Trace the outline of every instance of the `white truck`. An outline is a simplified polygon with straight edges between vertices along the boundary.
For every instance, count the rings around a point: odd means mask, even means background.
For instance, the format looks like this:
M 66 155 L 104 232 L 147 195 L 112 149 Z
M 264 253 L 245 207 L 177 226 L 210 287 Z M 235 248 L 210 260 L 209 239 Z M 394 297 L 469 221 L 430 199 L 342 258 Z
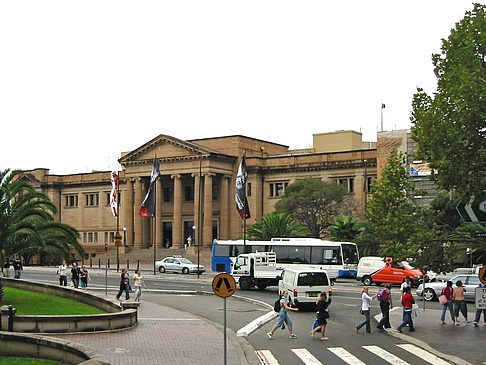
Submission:
M 248 290 L 256 286 L 260 289 L 264 289 L 268 286 L 274 286 L 278 285 L 278 281 L 281 273 L 281 268 L 278 268 L 276 262 L 276 254 L 273 252 L 255 252 L 257 253 L 240 254 L 233 265 L 231 272 L 237 282 L 242 290 Z
M 309 269 L 324 270 L 318 265 L 295 264 L 281 263 L 276 263 L 276 254 L 273 252 L 256 252 L 254 253 L 240 254 L 236 259 L 232 266 L 231 273 L 242 290 L 248 290 L 256 286 L 262 290 L 269 286 L 278 286 L 283 271 L 287 268 L 302 269 L 302 268 Z M 333 285 L 338 276 L 338 270 L 332 270 L 326 269 L 327 275 Z

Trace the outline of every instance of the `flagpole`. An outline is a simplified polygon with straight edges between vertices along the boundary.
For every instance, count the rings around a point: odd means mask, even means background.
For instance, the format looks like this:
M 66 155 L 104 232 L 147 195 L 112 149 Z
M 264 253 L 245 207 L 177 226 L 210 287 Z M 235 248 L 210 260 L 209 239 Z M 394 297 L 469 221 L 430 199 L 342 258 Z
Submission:
M 119 175 L 117 178 L 116 203 L 117 205 L 116 212 L 116 227 L 117 225 L 116 232 L 117 232 L 116 235 L 118 238 L 119 234 Z M 119 271 L 119 248 L 118 244 L 116 244 L 117 260 L 117 274 Z
M 156 220 L 157 212 L 157 207 L 156 188 L 157 184 L 155 180 L 154 185 L 155 206 L 154 209 L 154 223 L 152 228 L 153 234 L 152 232 L 153 240 L 153 250 L 154 254 L 153 265 L 153 274 L 156 275 L 156 263 L 155 265 L 156 259 L 156 236 L 155 238 L 156 232 L 156 224 L 157 218 Z M 157 155 L 155 153 L 155 159 L 157 159 Z M 159 171 L 160 173 L 160 169 L 159 167 Z
M 385 104 L 382 103 L 381 106 L 381 131 L 383 131 L 383 109 L 385 108 Z

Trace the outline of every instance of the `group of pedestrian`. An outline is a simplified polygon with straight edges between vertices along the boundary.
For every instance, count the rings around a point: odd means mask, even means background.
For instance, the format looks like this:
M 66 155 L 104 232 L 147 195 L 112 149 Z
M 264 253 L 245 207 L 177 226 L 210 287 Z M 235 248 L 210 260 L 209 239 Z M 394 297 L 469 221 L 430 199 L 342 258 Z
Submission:
M 125 290 L 125 296 L 126 300 L 130 300 L 130 293 L 132 290 L 132 286 L 130 285 L 130 281 L 128 272 L 128 268 L 123 268 L 121 273 L 119 291 L 116 296 L 116 298 L 118 301 Z M 146 288 L 146 286 L 140 269 L 136 269 L 133 281 L 133 286 L 135 290 L 135 301 L 139 302 L 141 301 L 142 287 Z
M 88 282 L 92 280 L 91 279 L 88 271 L 85 265 L 82 265 L 81 268 L 78 266 L 77 262 L 73 262 L 70 270 L 67 264 L 64 259 L 57 269 L 57 273 L 59 281 L 59 286 L 67 286 L 68 280 L 68 272 L 70 271 L 71 276 L 72 287 L 78 289 L 80 285 L 82 290 L 86 290 L 88 286 Z
M 10 258 L 6 258 L 4 262 L 2 268 L 4 278 L 5 277 L 10 277 L 10 267 L 13 267 L 14 271 L 14 278 L 19 279 L 21 278 L 21 274 L 23 270 L 23 266 L 21 261 L 18 255 L 15 255 L 13 260 Z
M 447 310 L 449 310 L 452 323 L 457 326 L 460 326 L 459 315 L 461 313 L 467 324 L 472 322 L 468 318 L 467 306 L 464 295 L 466 290 L 461 280 L 458 280 L 454 289 L 452 281 L 447 281 L 446 285 L 442 290 L 439 300 L 442 305 L 442 311 L 440 319 L 442 325 L 446 324 L 445 317 Z M 482 312 L 485 325 L 486 325 L 486 309 L 477 309 L 475 318 L 473 323 L 475 327 L 478 327 L 481 315 Z M 485 287 L 485 285 L 480 282 L 479 287 Z

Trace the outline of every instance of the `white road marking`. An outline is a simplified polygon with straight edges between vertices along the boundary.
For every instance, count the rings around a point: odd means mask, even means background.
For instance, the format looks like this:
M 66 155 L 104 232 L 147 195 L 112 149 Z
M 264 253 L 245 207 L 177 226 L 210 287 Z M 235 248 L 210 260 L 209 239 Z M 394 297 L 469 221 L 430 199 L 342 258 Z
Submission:
M 290 349 L 307 365 L 324 365 L 306 349 Z
M 380 357 L 389 363 L 395 365 L 409 365 L 408 363 L 387 351 L 377 346 L 371 345 L 369 346 L 363 346 L 365 349 Z
M 356 357 L 343 348 L 341 347 L 336 347 L 332 348 L 327 348 L 342 360 L 348 364 L 353 365 L 359 365 L 366 364 L 360 360 Z
M 266 350 L 259 350 L 255 352 L 262 363 L 262 364 L 267 365 L 279 365 L 279 363 L 275 358 L 271 352 L 272 351 Z
M 397 344 L 397 346 L 417 356 L 422 358 L 425 361 L 435 365 L 449 365 L 450 363 L 445 361 L 438 357 L 428 352 L 427 351 L 412 344 Z

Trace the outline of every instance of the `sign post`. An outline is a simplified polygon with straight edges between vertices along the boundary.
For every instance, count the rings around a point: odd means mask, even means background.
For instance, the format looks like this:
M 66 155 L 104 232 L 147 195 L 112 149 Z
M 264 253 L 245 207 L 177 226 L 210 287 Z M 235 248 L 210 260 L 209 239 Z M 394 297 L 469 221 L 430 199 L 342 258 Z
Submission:
M 104 247 L 105 253 L 105 296 L 108 296 L 107 291 L 107 257 L 108 245 L 106 242 Z
M 463 203 L 459 203 L 456 207 L 456 209 L 465 223 L 486 223 L 486 191 L 483 191 L 478 194 L 476 198 L 471 200 L 468 204 Z
M 213 278 L 212 284 L 213 292 L 218 296 L 224 298 L 224 325 L 223 323 L 224 331 L 224 365 L 228 364 L 227 363 L 227 356 L 226 333 L 226 298 L 234 294 L 236 290 L 236 282 L 234 278 L 230 274 L 224 273 L 220 273 Z

